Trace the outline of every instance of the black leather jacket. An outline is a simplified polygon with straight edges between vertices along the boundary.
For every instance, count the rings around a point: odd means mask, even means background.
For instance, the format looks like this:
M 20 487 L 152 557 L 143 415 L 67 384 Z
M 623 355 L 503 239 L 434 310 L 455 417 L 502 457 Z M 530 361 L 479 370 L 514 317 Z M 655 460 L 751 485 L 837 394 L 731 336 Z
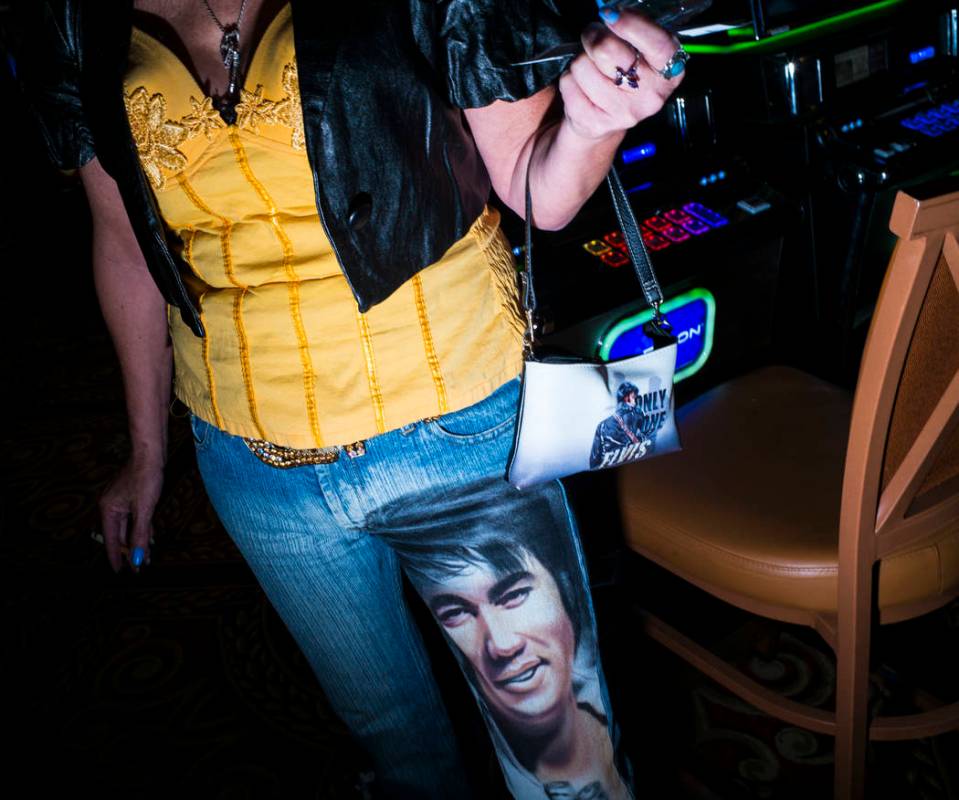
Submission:
M 422 268 L 438 260 L 454 241 L 464 235 L 488 199 L 490 181 L 459 109 L 528 96 L 557 78 L 558 65 L 518 68 L 508 66 L 569 38 L 550 0 L 355 0 L 344 4 L 291 0 L 306 146 L 314 177 L 317 207 L 337 257 L 361 311 L 381 301 Z M 197 335 L 204 335 L 199 314 L 181 279 L 188 269 L 179 255 L 181 246 L 166 230 L 149 184 L 139 164 L 123 103 L 123 79 L 131 34 L 132 0 L 44 0 L 36 9 L 38 26 L 20 57 L 20 73 L 54 161 L 63 169 L 77 168 L 95 155 L 117 183 L 150 271 L 163 294 Z
M 623 402 L 618 404 L 615 413 L 599 423 L 595 432 L 590 458 L 590 469 L 596 469 L 603 465 L 607 455 L 633 445 L 639 445 L 648 439 L 646 428 L 647 417 L 639 407 Z

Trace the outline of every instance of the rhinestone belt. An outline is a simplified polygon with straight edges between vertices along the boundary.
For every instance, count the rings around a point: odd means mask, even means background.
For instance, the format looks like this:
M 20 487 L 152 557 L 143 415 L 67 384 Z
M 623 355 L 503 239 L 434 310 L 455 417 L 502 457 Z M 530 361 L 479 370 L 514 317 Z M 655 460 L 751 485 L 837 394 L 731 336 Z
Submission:
M 364 441 L 360 441 L 342 446 L 318 448 L 300 449 L 282 446 L 263 440 L 243 437 L 244 442 L 253 455 L 266 464 L 275 467 L 284 469 L 307 465 L 330 464 L 336 462 L 343 452 L 350 458 L 362 457 L 366 452 L 366 445 Z

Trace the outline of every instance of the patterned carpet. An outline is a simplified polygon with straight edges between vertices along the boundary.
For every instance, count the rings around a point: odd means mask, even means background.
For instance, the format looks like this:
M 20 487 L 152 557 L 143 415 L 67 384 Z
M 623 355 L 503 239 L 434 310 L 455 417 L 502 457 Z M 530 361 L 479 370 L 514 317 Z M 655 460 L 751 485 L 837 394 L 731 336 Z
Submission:
M 9 453 L 8 506 L 2 556 L 8 653 L 3 674 L 20 714 L 13 765 L 28 765 L 36 781 L 95 789 L 102 796 L 140 798 L 180 795 L 224 798 L 297 797 L 338 798 L 352 796 L 361 758 L 327 708 L 313 676 L 213 516 L 193 465 L 191 437 L 181 419 L 172 426 L 168 482 L 156 523 L 157 542 L 151 567 L 140 575 L 113 575 L 104 561 L 102 546 L 91 540 L 95 500 L 126 451 L 116 376 L 105 337 L 85 337 L 37 342 L 55 369 L 44 376 L 45 390 L 35 395 L 5 452 Z

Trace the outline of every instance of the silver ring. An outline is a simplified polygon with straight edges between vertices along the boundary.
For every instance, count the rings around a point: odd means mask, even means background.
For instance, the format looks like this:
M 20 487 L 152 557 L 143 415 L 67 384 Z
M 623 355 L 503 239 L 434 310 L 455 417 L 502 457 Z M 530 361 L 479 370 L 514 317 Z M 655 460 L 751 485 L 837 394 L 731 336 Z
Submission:
M 665 80 L 669 80 L 678 76 L 684 72 L 686 65 L 690 58 L 689 54 L 684 48 L 680 46 L 664 65 L 662 69 L 658 70 L 658 74 Z

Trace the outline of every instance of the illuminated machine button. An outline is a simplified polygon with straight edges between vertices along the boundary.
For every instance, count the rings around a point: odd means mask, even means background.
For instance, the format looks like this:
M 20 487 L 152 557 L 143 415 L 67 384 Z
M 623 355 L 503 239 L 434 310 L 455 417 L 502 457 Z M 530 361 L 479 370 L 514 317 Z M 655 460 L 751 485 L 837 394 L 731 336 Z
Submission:
M 908 129 L 915 130 L 920 130 L 921 125 L 918 121 L 912 118 L 908 118 L 900 121 L 900 124 Z
M 669 299 L 662 306 L 662 310 L 677 339 L 676 372 L 674 380 L 678 382 L 695 373 L 705 364 L 711 353 L 714 333 L 716 304 L 712 294 L 707 289 L 697 288 Z M 646 309 L 619 320 L 603 334 L 597 354 L 601 360 L 608 361 L 644 353 L 653 348 L 653 341 L 647 336 L 644 326 L 652 317 L 652 310 Z
M 681 242 L 690 239 L 690 234 L 678 226 L 673 225 L 661 232 L 663 236 L 674 242 Z
M 707 223 L 714 228 L 723 226 L 728 224 L 728 219 L 701 204 L 696 202 L 691 202 L 683 205 L 683 210 Z
M 664 217 L 677 225 L 682 225 L 690 219 L 690 216 L 685 212 L 679 209 L 671 209 L 663 214 Z
M 889 158 L 895 155 L 894 151 L 888 150 L 878 147 L 874 148 L 873 152 L 876 157 L 884 160 Z
M 931 123 L 923 126 L 921 132 L 926 135 L 935 138 L 940 136 L 946 131 L 939 123 Z
M 907 143 L 893 142 L 889 145 L 895 152 L 899 153 L 907 151 L 911 149 L 911 145 Z
M 612 250 L 600 256 L 601 260 L 606 264 L 612 267 L 619 267 L 629 262 L 629 258 L 622 253 L 616 250 Z
M 710 226 L 698 219 L 691 217 L 689 217 L 687 221 L 682 224 L 682 228 L 696 236 L 702 235 L 710 230 Z
M 672 227 L 673 223 L 661 216 L 653 216 L 643 221 L 643 224 L 655 231 L 660 232 L 670 227 Z
M 627 250 L 627 245 L 621 232 L 618 231 L 614 231 L 604 236 L 604 240 L 613 247 L 623 250 Z
M 671 246 L 671 242 L 656 232 L 645 229 L 642 232 L 643 240 L 648 249 L 655 251 L 659 251 Z
M 601 240 L 595 239 L 584 244 L 583 246 L 586 251 L 592 255 L 599 256 L 610 251 L 610 246 Z

